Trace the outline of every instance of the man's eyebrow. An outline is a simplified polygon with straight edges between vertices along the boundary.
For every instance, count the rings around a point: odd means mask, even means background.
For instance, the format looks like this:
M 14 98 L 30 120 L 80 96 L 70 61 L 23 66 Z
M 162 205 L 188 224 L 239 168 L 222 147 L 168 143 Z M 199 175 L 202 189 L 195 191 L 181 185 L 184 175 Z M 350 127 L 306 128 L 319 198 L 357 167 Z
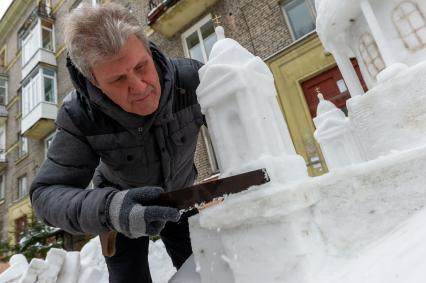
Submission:
M 139 61 L 136 65 L 136 67 L 139 67 L 146 64 L 148 60 L 147 58 L 143 58 L 143 59 Z
M 118 73 L 120 74 L 116 74 L 109 76 L 111 77 L 106 78 L 107 81 L 112 82 L 121 77 L 122 76 L 127 76 L 126 73 Z M 133 67 L 136 68 L 146 65 L 149 59 L 144 57 Z

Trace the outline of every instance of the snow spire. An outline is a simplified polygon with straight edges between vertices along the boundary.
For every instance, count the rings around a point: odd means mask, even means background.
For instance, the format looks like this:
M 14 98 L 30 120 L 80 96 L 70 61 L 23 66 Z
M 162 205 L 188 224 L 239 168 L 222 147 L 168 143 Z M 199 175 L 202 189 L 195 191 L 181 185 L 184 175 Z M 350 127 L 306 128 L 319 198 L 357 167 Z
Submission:
M 221 26 L 217 26 L 215 29 L 216 37 L 217 35 L 217 40 L 225 39 L 224 28 Z
M 316 87 L 317 96 L 319 100 L 319 103 L 317 107 L 317 116 L 336 109 L 338 108 L 331 102 L 327 100 L 325 100 L 324 96 L 318 87 L 317 89 Z

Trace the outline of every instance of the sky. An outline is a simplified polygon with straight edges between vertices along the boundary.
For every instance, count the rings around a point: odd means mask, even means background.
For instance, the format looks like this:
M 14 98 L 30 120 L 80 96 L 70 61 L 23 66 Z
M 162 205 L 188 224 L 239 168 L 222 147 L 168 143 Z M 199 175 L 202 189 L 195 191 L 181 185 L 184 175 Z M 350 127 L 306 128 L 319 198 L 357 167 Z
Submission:
M 9 6 L 13 0 L 0 0 L 0 20 L 3 16 L 3 15 L 6 11 Z

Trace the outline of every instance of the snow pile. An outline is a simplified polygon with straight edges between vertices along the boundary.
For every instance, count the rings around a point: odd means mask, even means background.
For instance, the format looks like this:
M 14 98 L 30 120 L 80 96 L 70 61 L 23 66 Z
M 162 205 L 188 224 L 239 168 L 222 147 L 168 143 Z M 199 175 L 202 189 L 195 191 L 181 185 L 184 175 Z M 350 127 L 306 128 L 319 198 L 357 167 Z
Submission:
M 61 249 L 52 248 L 48 253 L 45 260 L 33 258 L 29 264 L 24 256 L 20 254 L 12 256 L 9 262 L 10 267 L 0 275 L 0 283 L 31 283 L 35 282 L 42 283 L 108 283 L 108 271 L 101 250 L 99 236 L 91 240 L 82 248 L 81 252 L 67 252 Z M 163 242 L 159 240 L 155 242 L 150 241 L 149 252 L 149 259 L 151 274 L 154 283 L 166 283 L 176 271 L 172 264 L 170 259 L 166 252 Z

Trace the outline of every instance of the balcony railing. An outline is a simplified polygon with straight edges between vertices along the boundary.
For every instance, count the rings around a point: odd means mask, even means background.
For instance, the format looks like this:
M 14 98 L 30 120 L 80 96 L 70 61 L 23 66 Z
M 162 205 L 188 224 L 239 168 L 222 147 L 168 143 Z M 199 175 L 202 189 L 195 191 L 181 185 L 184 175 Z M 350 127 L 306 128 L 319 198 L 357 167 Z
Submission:
M 194 20 L 208 11 L 209 8 L 219 0 L 150 0 L 149 5 L 151 9 L 147 17 L 147 23 L 151 28 L 167 37 L 171 37 L 180 31 Z
M 165 1 L 163 0 L 150 0 L 149 3 L 149 8 L 151 12 L 153 10 Z
M 163 15 L 166 10 L 173 6 L 178 2 L 181 0 L 149 0 L 149 5 L 150 11 L 147 17 L 149 25 L 153 24 L 161 15 Z

